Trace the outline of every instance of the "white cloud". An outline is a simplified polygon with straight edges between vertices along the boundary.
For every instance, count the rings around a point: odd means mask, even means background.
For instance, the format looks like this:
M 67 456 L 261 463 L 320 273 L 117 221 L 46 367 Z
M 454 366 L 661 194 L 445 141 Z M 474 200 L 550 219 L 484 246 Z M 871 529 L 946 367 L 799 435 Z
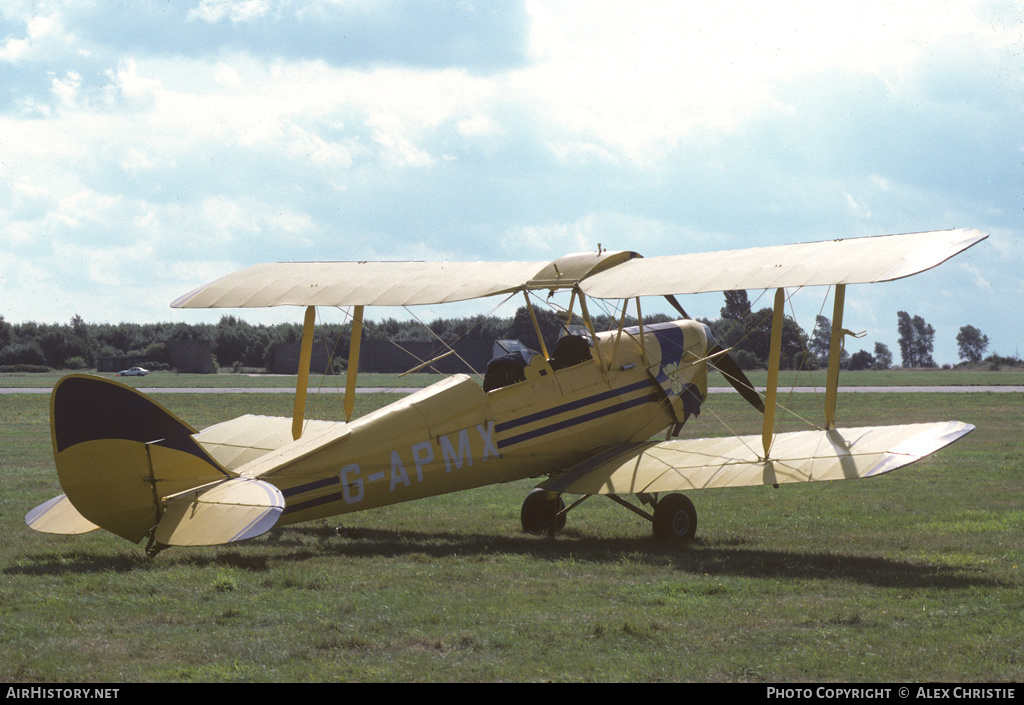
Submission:
M 52 51 L 55 45 L 64 44 L 68 39 L 63 33 L 58 17 L 54 15 L 45 15 L 33 13 L 25 19 L 25 38 L 6 37 L 3 47 L 0 47 L 0 62 L 15 62 L 39 60 Z
M 60 104 L 66 107 L 74 107 L 76 103 L 79 90 L 81 86 L 81 76 L 75 71 L 70 71 L 62 78 L 54 77 L 51 83 L 51 89 Z
M 235 23 L 248 21 L 266 16 L 270 10 L 271 3 L 267 0 L 201 0 L 198 6 L 190 10 L 187 16 L 188 21 L 198 19 L 211 23 L 216 23 L 226 18 Z
M 616 2 L 558 3 L 529 2 L 533 23 L 530 38 L 534 65 L 516 73 L 514 85 L 576 141 L 584 134 L 641 166 L 661 162 L 682 139 L 709 139 L 740 130 L 764 116 L 793 110 L 777 90 L 811 73 L 879 76 L 895 95 L 919 94 L 918 72 L 936 57 L 981 49 L 985 53 L 1014 39 L 1020 20 L 1003 26 L 991 22 L 984 6 L 968 3 L 936 9 L 932 3 L 857 2 L 839 5 L 810 2 L 767 3 L 729 2 L 703 4 L 646 2 L 624 5 Z
M 120 163 L 121 168 L 133 175 L 137 175 L 143 172 L 151 170 L 158 165 L 156 161 L 149 157 L 146 153 L 139 149 L 130 147 Z
M 9 62 L 13 62 L 17 61 L 26 55 L 29 47 L 29 43 L 27 39 L 23 39 L 7 38 L 2 48 L 0 48 L 0 61 Z
M 495 136 L 503 134 L 503 130 L 501 125 L 494 117 L 483 112 L 472 113 L 468 116 L 457 120 L 457 126 L 460 134 L 468 139 Z

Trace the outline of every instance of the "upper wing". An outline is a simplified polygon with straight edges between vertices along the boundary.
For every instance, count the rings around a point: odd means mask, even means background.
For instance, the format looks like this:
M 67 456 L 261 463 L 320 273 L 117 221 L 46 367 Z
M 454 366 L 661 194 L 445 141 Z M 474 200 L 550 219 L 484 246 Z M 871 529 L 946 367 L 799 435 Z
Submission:
M 638 296 L 698 293 L 714 291 L 861 283 L 896 279 L 929 269 L 987 237 L 976 230 L 952 230 L 647 258 L 625 250 L 572 254 L 551 262 L 303 262 L 259 264 L 226 276 L 174 300 L 174 308 L 266 307 L 283 305 L 322 306 L 372 305 L 397 306 L 446 303 L 530 289 L 568 289 L 578 284 L 585 294 L 598 298 L 628 298 Z
M 666 492 L 698 489 L 837 480 L 877 476 L 921 459 L 972 431 L 974 426 L 956 421 L 934 423 L 793 432 L 775 435 L 769 460 L 760 459 L 761 436 L 748 436 L 638 443 L 612 449 L 579 464 L 540 485 L 548 490 L 578 494 L 621 494 Z
M 516 291 L 547 263 L 541 262 L 295 262 L 256 265 L 224 277 L 178 298 L 171 305 L 176 308 L 242 308 L 286 305 L 319 306 L 373 305 L 388 306 L 447 303 Z
M 879 282 L 903 278 L 932 268 L 987 237 L 978 230 L 954 230 L 860 238 L 737 250 L 634 259 L 593 275 L 580 284 L 586 295 L 598 298 L 624 298 L 638 296 L 699 293 L 743 289 L 761 289 Z

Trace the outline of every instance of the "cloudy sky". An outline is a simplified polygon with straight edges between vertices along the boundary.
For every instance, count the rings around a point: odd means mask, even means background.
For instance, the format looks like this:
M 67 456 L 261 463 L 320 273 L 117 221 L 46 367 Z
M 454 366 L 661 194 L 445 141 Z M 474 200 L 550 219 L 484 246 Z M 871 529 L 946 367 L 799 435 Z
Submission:
M 223 312 L 171 311 L 171 299 L 225 273 L 262 261 L 375 259 L 542 260 L 601 246 L 656 255 L 960 227 L 979 228 L 991 238 L 936 270 L 898 282 L 849 288 L 846 327 L 868 332 L 851 350 L 884 341 L 898 358 L 896 311 L 920 315 L 936 328 L 935 359 L 957 362 L 955 335 L 969 323 L 990 336 L 989 352 L 1024 355 L 1024 6 L 1017 0 L 966 2 L 618 2 L 370 0 L 152 0 L 90 1 L 5 0 L 0 11 L 0 313 L 9 321 L 68 322 L 76 313 L 89 321 L 216 321 Z M 810 332 L 825 291 L 800 292 L 798 321 Z M 683 302 L 692 315 L 717 317 L 722 296 Z M 250 320 L 301 320 L 300 310 L 245 313 Z M 452 315 L 441 308 L 416 315 Z

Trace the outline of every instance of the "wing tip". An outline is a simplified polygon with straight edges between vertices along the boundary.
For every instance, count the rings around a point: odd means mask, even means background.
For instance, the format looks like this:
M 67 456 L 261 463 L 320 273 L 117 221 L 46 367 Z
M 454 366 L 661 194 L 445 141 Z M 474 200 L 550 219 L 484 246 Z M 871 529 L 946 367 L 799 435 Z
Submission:
M 948 421 L 930 425 L 920 433 L 901 442 L 886 452 L 885 456 L 865 477 L 873 477 L 887 473 L 918 461 L 933 454 L 972 432 L 977 427 L 968 423 L 957 421 Z

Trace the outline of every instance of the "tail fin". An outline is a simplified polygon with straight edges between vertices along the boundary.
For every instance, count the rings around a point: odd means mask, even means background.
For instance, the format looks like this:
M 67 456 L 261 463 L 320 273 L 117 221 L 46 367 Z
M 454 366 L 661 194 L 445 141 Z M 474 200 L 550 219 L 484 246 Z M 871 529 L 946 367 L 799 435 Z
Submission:
M 69 501 L 85 520 L 136 543 L 150 535 L 165 513 L 164 499 L 194 488 L 235 477 L 208 454 L 193 438 L 196 430 L 149 397 L 122 383 L 89 375 L 70 375 L 57 383 L 51 397 L 51 429 L 54 457 L 60 483 Z

